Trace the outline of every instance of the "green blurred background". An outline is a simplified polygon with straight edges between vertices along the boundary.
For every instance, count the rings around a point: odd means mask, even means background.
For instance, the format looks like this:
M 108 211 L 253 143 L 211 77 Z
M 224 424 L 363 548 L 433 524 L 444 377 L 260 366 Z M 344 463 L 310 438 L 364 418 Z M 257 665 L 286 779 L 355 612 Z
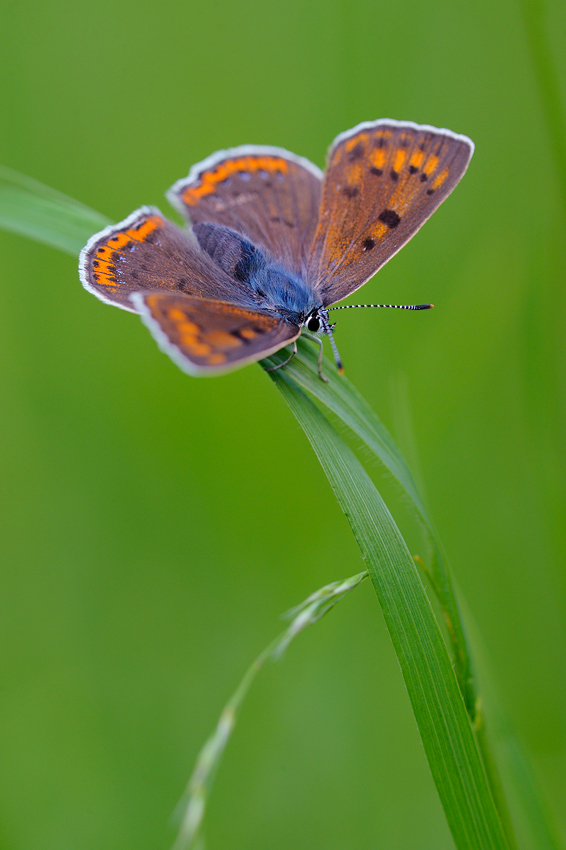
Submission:
M 564 103 L 566 8 L 560 0 L 548 0 L 540 41 L 526 11 L 543 7 L 515 2 L 285 2 L 87 2 L 20 0 L 2 11 L 0 160 L 119 220 L 144 203 L 169 211 L 162 193 L 193 164 L 219 148 L 246 143 L 278 144 L 323 165 L 326 148 L 337 133 L 363 120 L 390 117 L 444 126 L 472 136 L 477 150 L 463 182 L 412 242 L 363 289 L 363 301 L 436 303 L 431 313 L 361 311 L 339 316 L 337 339 L 349 376 L 390 428 L 420 480 L 460 587 L 487 648 L 500 697 L 564 831 L 566 823 L 565 451 L 565 216 L 551 132 L 560 117 L 543 84 L 556 81 Z M 168 849 L 175 834 L 173 813 L 200 747 L 248 663 L 280 629 L 279 615 L 321 585 L 361 570 L 359 553 L 311 450 L 268 377 L 256 365 L 220 379 L 189 379 L 160 352 L 138 318 L 100 303 L 82 289 L 73 257 L 2 232 L 0 278 L 1 437 L 0 736 L 0 847 L 14 850 Z M 283 663 L 268 666 L 254 687 L 215 785 L 206 829 L 210 849 L 255 850 L 286 848 L 453 848 L 373 590 L 368 583 L 291 646 Z M 402 498 L 375 473 L 413 551 L 425 554 Z

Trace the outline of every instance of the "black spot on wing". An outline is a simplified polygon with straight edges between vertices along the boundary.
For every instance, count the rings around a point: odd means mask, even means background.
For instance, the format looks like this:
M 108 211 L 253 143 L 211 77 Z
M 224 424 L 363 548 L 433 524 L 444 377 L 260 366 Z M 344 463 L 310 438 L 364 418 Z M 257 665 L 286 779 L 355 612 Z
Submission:
M 397 227 L 401 219 L 399 215 L 393 210 L 389 209 L 385 209 L 379 214 L 378 219 L 388 227 L 391 229 Z
M 351 162 L 358 160 L 363 157 L 364 153 L 364 146 L 359 142 L 348 152 L 348 158 Z

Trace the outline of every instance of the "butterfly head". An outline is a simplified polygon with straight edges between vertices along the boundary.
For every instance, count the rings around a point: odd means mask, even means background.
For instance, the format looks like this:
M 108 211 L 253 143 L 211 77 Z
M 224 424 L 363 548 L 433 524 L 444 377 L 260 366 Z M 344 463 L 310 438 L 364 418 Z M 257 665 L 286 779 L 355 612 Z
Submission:
M 327 334 L 334 329 L 335 324 L 329 324 L 328 315 L 327 311 L 321 306 L 320 306 L 311 311 L 302 324 L 306 331 L 314 334 L 318 334 L 322 335 Z
M 307 336 L 315 335 L 314 339 L 318 339 L 323 336 L 328 336 L 330 341 L 338 371 L 341 375 L 345 372 L 342 363 L 333 334 L 335 323 L 331 324 L 329 320 L 327 309 L 322 306 L 318 306 L 309 313 L 301 324 Z

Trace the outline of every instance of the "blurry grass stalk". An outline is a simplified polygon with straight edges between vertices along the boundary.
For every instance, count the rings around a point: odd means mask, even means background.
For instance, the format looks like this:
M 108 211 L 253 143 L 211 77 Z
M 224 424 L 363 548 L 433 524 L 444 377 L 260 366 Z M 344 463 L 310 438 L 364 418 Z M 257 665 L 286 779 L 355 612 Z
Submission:
M 482 718 L 476 714 L 477 703 L 469 651 L 443 552 L 406 464 L 393 441 L 370 408 L 345 378 L 337 378 L 328 362 L 323 367 L 332 380 L 324 384 L 318 377 L 316 358 L 309 344 L 300 340 L 299 353 L 283 370 L 268 372 L 307 435 L 355 535 L 381 606 L 399 661 L 429 764 L 455 843 L 459 850 L 490 850 L 516 847 L 497 777 L 490 767 L 496 763 L 487 747 Z M 93 232 L 107 225 L 108 219 L 75 201 L 9 169 L 0 169 L 0 226 L 76 255 Z M 395 523 L 368 475 L 324 411 L 332 412 L 351 433 L 361 440 L 397 479 L 410 498 L 431 544 L 431 559 L 427 574 L 444 613 L 453 658 L 449 653 L 414 562 Z M 193 779 L 194 798 L 185 816 L 192 831 L 201 823 L 205 800 L 218 761 L 232 728 L 236 712 L 257 669 L 303 624 L 307 625 L 335 603 L 341 594 L 328 598 L 324 609 L 325 587 L 320 598 L 309 598 L 285 634 L 256 660 L 223 713 L 216 732 L 202 752 Z M 532 785 L 516 776 L 522 808 L 530 813 L 541 848 L 558 848 L 541 806 L 532 794 Z M 272 367 L 288 355 L 283 350 L 265 361 Z M 483 733 L 476 737 L 474 725 Z
M 12 232 L 60 249 L 77 256 L 88 239 L 84 234 L 93 233 L 109 225 L 111 221 L 102 215 L 77 201 L 27 176 L 0 164 L 0 227 Z
M 302 630 L 318 621 L 348 593 L 367 577 L 369 573 L 365 571 L 347 579 L 329 584 L 310 595 L 305 601 L 288 613 L 292 620 L 287 629 L 272 642 L 255 660 L 246 672 L 238 687 L 223 709 L 214 732 L 208 739 L 198 755 L 195 767 L 184 796 L 179 805 L 181 824 L 172 850 L 197 850 L 207 802 L 216 771 L 235 724 L 238 712 L 256 675 L 266 660 L 280 658 L 290 643 Z
M 560 78 L 551 50 L 547 33 L 548 23 L 548 11 L 544 0 L 521 0 L 520 4 L 533 67 L 534 77 L 539 90 L 541 105 L 543 111 L 560 190 L 559 193 L 564 213 L 566 213 L 566 116 L 562 100 Z

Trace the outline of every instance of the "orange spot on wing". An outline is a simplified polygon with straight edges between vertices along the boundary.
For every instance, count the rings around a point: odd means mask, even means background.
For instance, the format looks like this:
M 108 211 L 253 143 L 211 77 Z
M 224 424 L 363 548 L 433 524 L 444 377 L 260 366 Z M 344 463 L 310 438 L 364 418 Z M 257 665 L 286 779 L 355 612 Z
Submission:
M 439 159 L 437 155 L 431 154 L 428 158 L 423 168 L 423 173 L 429 176 L 435 170 L 438 165 Z
M 117 287 L 119 285 L 108 268 L 99 271 L 97 270 L 94 274 L 95 282 L 99 285 L 113 287 Z
M 381 148 L 377 148 L 370 154 L 370 161 L 373 166 L 379 169 L 383 169 L 386 161 L 386 153 L 385 149 Z
M 152 233 L 155 229 L 163 224 L 163 220 L 158 216 L 150 216 L 139 226 L 134 228 L 128 229 L 123 235 L 127 237 L 127 242 L 132 241 L 136 241 L 143 242 L 151 232 Z
M 198 325 L 194 323 L 189 321 L 184 320 L 177 325 L 178 332 L 184 335 L 197 335 L 201 330 Z M 185 319 L 184 315 L 182 319 Z
M 395 150 L 394 153 L 393 170 L 399 174 L 404 165 L 407 158 L 407 153 L 405 150 L 398 148 L 400 149 Z
M 207 359 L 207 363 L 212 366 L 217 365 L 221 365 L 225 362 L 227 358 L 225 354 L 217 352 L 210 355 Z
M 442 186 L 446 180 L 449 174 L 449 169 L 445 168 L 435 177 L 431 184 L 432 188 L 436 190 Z
M 199 183 L 188 185 L 182 194 L 183 201 L 189 205 L 195 205 L 202 197 L 214 193 L 218 184 L 222 182 L 232 175 L 240 171 L 251 173 L 259 171 L 265 171 L 270 174 L 278 172 L 286 174 L 289 168 L 289 162 L 281 157 L 267 155 L 263 156 L 254 156 L 250 155 L 226 160 L 220 163 L 212 170 L 206 171 L 199 175 Z
M 211 331 L 204 335 L 203 339 L 213 347 L 216 348 L 227 349 L 239 347 L 242 345 L 241 341 L 231 334 L 223 331 Z
M 368 140 L 368 134 L 362 132 L 348 139 L 344 144 L 344 150 L 348 153 L 352 151 L 359 143 L 365 144 Z
M 421 166 L 424 159 L 424 152 L 419 150 L 415 150 L 412 154 L 410 160 L 409 165 L 418 168 Z
M 200 341 L 194 337 L 181 337 L 180 341 L 181 345 L 187 349 L 194 357 L 205 357 L 212 352 L 212 346 L 209 345 Z
M 185 312 L 176 308 L 172 308 L 167 311 L 168 318 L 175 322 L 182 322 L 186 320 L 186 316 Z
M 256 337 L 258 333 L 251 328 L 244 328 L 239 331 L 240 335 L 246 339 L 250 340 Z
M 99 245 L 93 258 L 93 276 L 97 285 L 119 287 L 119 283 L 116 279 L 113 263 L 115 253 L 120 252 L 133 241 L 144 242 L 148 235 L 163 225 L 163 219 L 155 215 L 147 218 L 137 227 L 113 233 L 106 243 Z
M 389 232 L 389 228 L 385 224 L 381 222 L 377 222 L 377 223 L 372 231 L 372 236 L 378 241 L 382 239 Z

